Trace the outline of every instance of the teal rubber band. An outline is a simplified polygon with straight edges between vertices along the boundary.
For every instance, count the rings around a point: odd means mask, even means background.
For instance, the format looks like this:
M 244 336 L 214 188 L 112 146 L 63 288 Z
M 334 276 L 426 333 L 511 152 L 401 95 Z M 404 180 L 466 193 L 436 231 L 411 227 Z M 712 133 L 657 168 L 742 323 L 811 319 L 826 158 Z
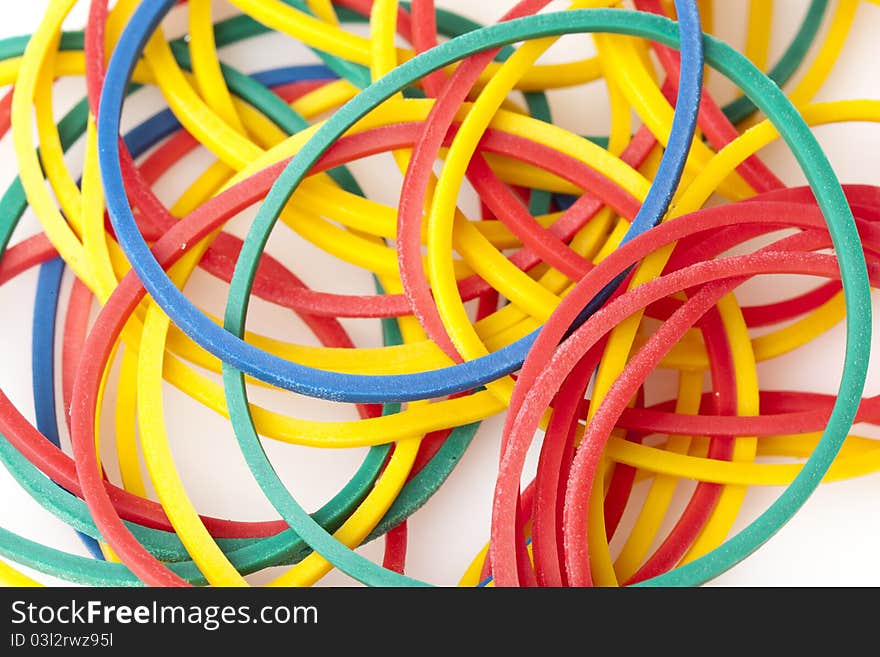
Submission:
M 835 174 L 807 125 L 775 83 L 729 46 L 712 37 L 705 36 L 705 53 L 708 63 L 740 87 L 771 120 L 798 160 L 825 216 L 839 260 L 845 298 L 847 336 L 845 362 L 838 396 L 820 443 L 791 485 L 759 518 L 720 547 L 697 560 L 648 582 L 657 585 L 696 585 L 715 577 L 748 556 L 784 525 L 813 492 L 843 443 L 858 407 L 865 382 L 870 345 L 871 310 L 869 287 L 865 262 L 852 214 Z M 665 18 L 630 11 L 597 9 L 540 15 L 497 24 L 451 40 L 407 62 L 379 80 L 335 113 L 300 151 L 277 180 L 249 232 L 233 277 L 224 327 L 238 338 L 242 335 L 255 264 L 274 222 L 273 218 L 324 151 L 352 125 L 374 107 L 416 79 L 464 57 L 501 45 L 542 37 L 585 32 L 606 32 L 643 37 L 677 49 L 679 42 L 677 25 Z M 251 419 L 242 372 L 224 362 L 223 379 L 236 436 L 253 475 L 276 509 L 318 552 L 348 574 L 365 583 L 383 585 L 416 585 L 420 582 L 391 573 L 352 552 L 315 525 L 282 484 L 262 448 Z

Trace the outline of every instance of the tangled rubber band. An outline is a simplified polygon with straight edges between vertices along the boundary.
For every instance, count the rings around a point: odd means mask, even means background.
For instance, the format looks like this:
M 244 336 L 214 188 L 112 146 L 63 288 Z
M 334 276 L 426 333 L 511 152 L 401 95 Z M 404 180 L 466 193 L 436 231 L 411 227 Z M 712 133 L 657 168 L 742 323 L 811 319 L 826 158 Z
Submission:
M 769 62 L 772 11 L 753 3 L 743 54 L 712 35 L 711 3 L 638 1 L 628 10 L 614 0 L 575 0 L 564 10 L 547 12 L 548 0 L 520 0 L 486 27 L 425 0 L 233 0 L 239 14 L 215 23 L 208 0 L 91 0 L 84 33 L 61 31 L 77 0 L 53 0 L 33 36 L 0 41 L 0 79 L 11 87 L 0 101 L 0 134 L 10 133 L 19 175 L 0 199 L 0 285 L 39 265 L 32 326 L 32 419 L 0 391 L 0 460 L 27 495 L 76 532 L 92 556 L 80 556 L 0 528 L 0 556 L 25 570 L 0 561 L 0 582 L 32 586 L 32 571 L 87 585 L 240 586 L 273 567 L 271 585 L 311 586 L 335 568 L 365 585 L 426 586 L 407 571 L 408 520 L 445 484 L 489 417 L 505 415 L 493 494 L 485 545 L 465 568 L 459 584 L 487 586 L 694 585 L 710 581 L 758 549 L 804 505 L 820 481 L 854 477 L 880 470 L 880 449 L 871 437 L 851 434 L 853 424 L 880 424 L 880 397 L 863 397 L 871 343 L 871 286 L 880 283 L 880 187 L 840 183 L 810 128 L 834 122 L 880 122 L 880 100 L 813 101 L 843 48 L 860 2 L 813 0 L 779 61 Z M 166 429 L 165 383 L 228 420 L 240 454 L 276 514 L 265 520 L 242 520 L 199 512 Z M 353 476 L 311 513 L 277 471 L 262 441 L 327 449 L 369 448 Z M 764 389 L 757 365 L 802 348 L 843 320 L 847 330 L 837 393 Z M 557 89 L 603 83 L 611 118 L 606 135 L 581 135 L 554 123 Z M 310 48 L 321 64 L 286 61 L 272 69 L 246 75 L 224 47 L 270 36 Z M 334 271 L 304 272 L 300 255 L 272 247 L 274 234 L 288 233 L 373 280 L 374 293 L 350 293 Z M 303 419 L 250 401 L 256 388 L 334 403 L 335 420 Z M 297 317 L 315 340 L 301 343 L 247 317 L 253 298 Z M 391 156 L 396 203 L 381 202 L 357 174 L 366 159 Z M 781 275 L 821 279 L 795 294 L 782 284 L 771 301 L 749 306 L 741 286 Z M 785 143 L 808 184 L 789 187 L 758 152 L 776 139 Z M 541 57 L 559 40 L 593 40 L 595 56 L 552 65 Z M 87 96 L 55 122 L 59 78 L 84 77 Z M 126 131 L 126 112 L 144 101 L 143 87 L 158 88 L 164 107 Z M 210 314 L 219 304 L 188 283 L 199 269 L 228 290 L 223 317 Z M 776 501 L 758 512 L 743 503 L 748 486 L 785 486 Z M 720 75 L 737 88 L 736 99 L 720 107 L 704 84 L 704 75 Z M 361 346 L 346 322 L 357 319 L 380 330 L 383 346 Z M 192 181 L 170 206 L 158 188 L 171 175 Z M 14 234 L 28 209 L 40 222 L 41 232 L 18 240 Z M 185 35 L 168 40 L 163 22 L 171 13 L 185 15 Z M 365 557 L 357 548 L 382 537 L 382 562 Z M 200 151 L 211 160 L 194 174 L 191 156 Z M 243 239 L 229 224 L 251 213 Z M 825 23 L 827 35 L 811 60 L 810 47 Z M 368 22 L 369 37 L 348 28 L 353 22 Z M 208 453 L 197 467 L 214 468 Z

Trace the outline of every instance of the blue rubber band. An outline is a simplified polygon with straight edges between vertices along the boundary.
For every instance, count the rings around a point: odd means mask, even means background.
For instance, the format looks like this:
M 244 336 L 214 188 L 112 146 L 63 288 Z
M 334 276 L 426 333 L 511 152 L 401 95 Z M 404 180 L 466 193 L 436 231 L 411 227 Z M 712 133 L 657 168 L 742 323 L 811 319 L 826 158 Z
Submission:
M 39 272 L 34 311 L 32 333 L 32 383 L 37 429 L 56 447 L 61 447 L 56 410 L 55 379 L 55 346 L 56 320 L 60 291 L 65 265 L 61 258 L 56 257 L 41 265 Z M 75 531 L 93 558 L 103 560 L 104 556 L 97 541 L 87 534 Z
M 173 0 L 140 4 L 122 35 L 108 67 L 98 120 L 99 153 L 108 208 L 118 240 L 147 290 L 179 328 L 209 352 L 235 368 L 278 387 L 309 396 L 337 401 L 370 403 L 414 401 L 468 391 L 518 370 L 537 336 L 537 331 L 487 356 L 450 367 L 414 374 L 392 375 L 351 375 L 312 368 L 285 360 L 249 344 L 210 320 L 180 292 L 156 261 L 142 237 L 127 202 L 119 167 L 117 138 L 124 94 L 133 68 L 147 39 L 174 4 Z M 267 207 L 285 203 L 301 179 L 330 144 L 367 111 L 422 76 L 461 57 L 485 50 L 483 35 L 495 45 L 509 42 L 507 38 L 497 39 L 498 25 L 490 27 L 458 37 L 454 41 L 468 44 L 459 53 L 445 43 L 430 52 L 436 62 L 419 55 L 376 82 L 336 112 L 315 134 L 309 144 L 322 144 L 320 148 L 306 146 L 289 164 L 269 193 L 252 226 L 251 233 L 267 235 L 274 220 Z M 674 173 L 673 162 L 686 159 L 688 149 L 672 150 L 685 142 L 684 135 L 671 135 L 666 175 Z M 695 121 L 699 105 L 676 107 L 687 118 L 676 123 L 680 130 Z M 586 10 L 610 17 L 611 30 L 622 31 L 627 27 L 618 24 L 621 10 Z M 501 29 L 530 34 L 528 18 L 505 22 Z M 699 91 L 699 78 L 682 79 L 680 93 L 689 98 Z M 239 264 L 253 256 L 253 249 L 262 249 L 264 240 L 245 240 Z M 702 32 L 683 35 L 684 48 L 699 48 Z M 678 180 L 656 178 L 654 183 L 661 190 L 674 190 Z M 655 222 L 644 214 L 634 230 L 645 230 Z M 238 264 L 232 284 L 248 274 Z M 560 31 L 573 31 L 557 26 Z

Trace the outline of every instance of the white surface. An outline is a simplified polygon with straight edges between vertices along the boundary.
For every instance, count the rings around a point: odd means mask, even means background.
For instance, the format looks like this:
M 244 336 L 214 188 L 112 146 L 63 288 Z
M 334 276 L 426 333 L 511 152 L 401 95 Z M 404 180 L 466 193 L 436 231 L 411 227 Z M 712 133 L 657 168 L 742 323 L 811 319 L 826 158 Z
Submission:
M 851 481 L 823 485 L 793 521 L 755 555 L 714 582 L 719 585 L 880 585 L 880 473 Z M 410 520 L 408 574 L 440 584 L 454 584 L 487 537 L 502 418 L 485 421 L 466 456 L 439 493 Z M 166 413 L 174 454 L 188 490 L 201 512 L 220 516 L 252 519 L 276 517 L 240 458 L 228 423 L 166 385 Z M 9 320 L 0 326 L 0 349 L 5 365 L 0 371 L 0 385 L 28 417 L 34 416 L 30 388 L 30 323 L 36 279 L 35 269 L 0 289 L 0 302 Z M 294 493 L 311 509 L 321 504 L 346 480 L 359 464 L 363 451 L 330 452 L 268 443 L 269 455 Z M 880 83 L 874 66 L 880 7 L 862 3 L 850 39 L 819 99 L 880 98 Z M 839 375 L 843 330 L 840 326 L 797 353 L 760 365 L 761 384 L 766 389 L 789 387 L 832 393 Z M 842 181 L 880 184 L 880 126 L 859 126 L 856 138 L 853 126 L 840 125 L 816 131 Z M 1 524 L 10 530 L 70 552 L 86 554 L 73 532 L 30 499 L 4 470 L 0 469 L 0 489 L 4 499 Z M 364 273 L 321 254 L 295 237 L 274 238 L 270 248 L 309 283 L 321 289 L 370 292 L 370 279 Z M 595 135 L 606 131 L 607 111 L 600 84 L 589 90 L 571 90 L 551 95 L 557 121 L 568 128 Z M 305 50 L 280 37 L 272 37 L 273 48 L 237 46 L 225 50 L 223 58 L 247 71 L 303 60 Z M 255 393 L 254 398 L 294 414 L 316 418 L 353 417 L 352 409 L 286 395 Z M 34 30 L 48 1 L 0 4 L 0 38 Z M 256 302 L 250 327 L 291 340 L 311 340 L 289 314 Z M 397 191 L 388 181 L 400 179 L 388 162 L 375 159 L 354 169 L 372 197 L 393 204 Z M 773 62 L 800 22 L 808 0 L 777 1 L 771 56 Z M 716 32 L 736 46 L 742 45 L 747 1 L 720 2 Z M 440 1 L 438 5 L 454 8 L 483 22 L 495 19 L 510 3 L 500 0 L 482 2 Z M 187 291 L 215 313 L 223 308 L 223 288 L 201 274 Z M 803 182 L 785 149 L 776 144 L 764 153 L 767 162 L 790 184 Z M 774 500 L 780 489 L 750 490 L 738 526 L 742 526 Z M 359 345 L 379 345 L 378 322 L 346 322 Z M 562 62 L 591 48 L 589 38 L 568 38 L 550 54 Z M 59 84 L 55 102 L 60 112 L 83 94 L 80 80 Z M 9 137 L 0 142 L 0 183 L 5 188 L 15 171 Z M 159 193 L 167 203 L 187 184 L 186 175 L 160 181 Z M 80 0 L 66 26 L 79 28 L 85 21 L 88 2 Z M 741 295 L 744 301 L 767 300 L 768 291 L 753 285 Z M 714 76 L 709 83 L 718 100 L 728 101 L 731 91 Z M 33 214 L 28 213 L 14 241 L 38 230 Z M 360 551 L 374 559 L 381 559 L 382 541 L 376 541 Z M 869 395 L 878 393 L 876 358 L 866 387 Z M 322 581 L 327 585 L 353 583 L 336 571 Z M 155 103 L 127 118 L 132 121 L 158 106 L 158 96 Z M 104 429 L 104 444 L 112 443 L 112 421 Z M 207 161 L 203 156 L 189 168 L 193 175 Z M 225 2 L 216 2 L 219 14 L 232 13 Z M 269 572 L 250 578 L 255 583 L 266 582 Z M 172 33 L 181 24 L 179 18 L 168 26 Z M 49 583 L 55 580 L 36 574 L 37 579 Z M 241 234 L 244 224 L 239 220 L 235 230 Z

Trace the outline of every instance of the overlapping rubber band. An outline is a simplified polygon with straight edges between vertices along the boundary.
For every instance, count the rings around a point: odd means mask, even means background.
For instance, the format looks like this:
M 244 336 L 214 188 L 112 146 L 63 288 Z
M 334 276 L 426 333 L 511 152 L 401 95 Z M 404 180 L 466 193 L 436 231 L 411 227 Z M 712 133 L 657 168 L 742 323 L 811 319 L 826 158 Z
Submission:
M 854 421 L 874 422 L 874 398 L 862 400 L 870 342 L 869 276 L 876 281 L 880 192 L 868 186 L 840 186 L 807 126 L 836 121 L 878 121 L 880 109 L 872 100 L 808 105 L 839 53 L 858 3 L 844 2 L 832 16 L 828 41 L 787 100 L 775 84 L 790 78 L 818 28 L 828 3 L 812 2 L 800 31 L 768 78 L 728 46 L 702 33 L 694 2 L 676 1 L 678 24 L 663 17 L 660 2 L 636 3 L 653 14 L 601 8 L 612 2 L 577 2 L 566 12 L 534 15 L 546 2 L 523 0 L 495 25 L 480 29 L 421 0 L 403 8 L 391 0 L 330 2 L 235 2 L 245 14 L 316 49 L 324 64 L 244 75 L 217 59 L 217 47 L 266 31 L 246 15 L 212 27 L 208 2 L 189 2 L 189 42 L 168 42 L 157 27 L 176 2 L 93 1 L 84 40 L 59 30 L 75 0 L 56 0 L 30 43 L 6 42 L 1 68 L 16 87 L 0 106 L 12 133 L 21 176 L 2 199 L 4 248 L 28 204 L 46 232 L 6 248 L 0 266 L 2 282 L 42 262 L 34 326 L 35 427 L 0 395 L 0 457 L 21 485 L 47 509 L 82 533 L 97 561 L 61 552 L 1 530 L 0 555 L 38 570 L 86 584 L 245 585 L 244 575 L 286 564 L 275 585 L 311 585 L 335 567 L 367 585 L 422 585 L 406 575 L 406 519 L 430 498 L 465 452 L 481 419 L 507 411 L 490 540 L 461 582 L 506 585 L 699 584 L 716 576 L 758 548 L 802 506 L 822 477 L 850 477 L 876 470 L 878 452 L 867 438 L 847 435 Z M 205 517 L 192 505 L 174 462 L 163 425 L 162 378 L 229 418 L 251 472 L 282 520 L 246 522 Z M 310 516 L 278 478 L 257 437 L 330 448 L 372 446 L 357 473 L 325 506 Z M 756 363 L 799 348 L 845 316 L 848 342 L 837 396 L 759 390 Z M 357 297 L 310 288 L 265 248 L 278 220 L 313 244 L 375 275 L 377 294 Z M 545 98 L 532 91 L 591 81 L 605 75 L 613 114 L 608 139 L 588 140 L 553 125 Z M 249 403 L 247 385 L 268 386 L 358 406 L 359 421 L 317 422 L 292 418 Z M 291 344 L 243 330 L 251 294 L 297 313 L 324 346 Z M 393 152 L 405 176 L 397 209 L 370 200 L 344 165 L 374 154 Z M 740 307 L 732 291 L 752 276 L 791 272 L 830 279 L 811 291 L 762 306 Z M 68 409 L 73 459 L 60 450 L 52 368 L 63 262 L 77 278 L 67 304 L 61 357 L 63 408 Z M 200 144 L 218 158 L 170 209 L 151 190 L 159 177 Z M 158 86 L 170 107 L 121 138 L 120 120 L 131 79 Z M 231 285 L 224 320 L 205 314 L 181 290 L 197 265 Z M 599 56 L 588 65 L 535 65 L 556 36 L 594 32 Z M 781 134 L 802 168 L 810 188 L 787 189 L 755 153 Z M 121 482 L 109 483 L 95 451 L 108 419 L 100 417 L 104 389 L 118 387 L 114 427 Z M 747 485 L 788 484 L 786 491 L 746 529 L 728 539 Z M 90 97 L 54 126 L 51 83 L 60 75 L 85 73 Z M 357 349 L 337 319 L 356 316 L 383 322 L 386 347 Z M 700 86 L 704 60 L 740 88 L 743 96 L 722 111 Z M 669 534 L 651 551 L 679 477 L 699 482 Z M 649 375 L 659 367 L 679 370 L 677 400 L 645 404 Z M 535 480 L 520 492 L 525 452 L 538 429 L 544 434 Z M 615 563 L 609 547 L 628 505 L 643 507 Z M 746 53 L 766 65 L 766 25 L 754 10 Z M 790 227 L 800 231 L 751 254 L 725 257 L 726 250 Z M 483 218 L 468 218 L 456 203 L 465 179 L 482 198 Z M 222 231 L 225 223 L 253 205 L 258 213 L 244 241 Z M 86 145 L 81 177 L 69 171 L 63 153 L 81 135 Z M 353 552 L 364 540 L 387 537 L 381 566 Z M 342 22 L 369 13 L 370 40 L 346 33 Z M 742 135 L 734 124 L 754 119 L 754 107 L 769 118 Z M 794 456 L 803 464 L 755 463 L 765 455 Z M 640 476 L 654 479 L 642 503 L 633 496 Z M 3 577 L 12 584 L 33 583 L 4 564 Z M 147 500 L 140 457 L 159 500 Z M 714 191 L 729 198 L 721 207 L 702 208 Z M 223 372 L 222 388 L 192 366 Z M 509 96 L 515 88 L 527 91 L 525 111 Z M 123 365 L 117 382 L 108 373 L 118 353 Z M 655 47 L 663 72 L 649 65 L 648 47 Z M 462 35 L 438 45 L 437 28 Z M 87 317 L 94 298 L 102 307 L 92 327 Z M 395 48 L 395 27 L 414 48 Z M 645 125 L 632 133 L 632 109 Z M 714 394 L 702 393 L 706 371 Z M 475 321 L 464 304 L 478 302 Z M 749 328 L 775 329 L 755 338 Z

